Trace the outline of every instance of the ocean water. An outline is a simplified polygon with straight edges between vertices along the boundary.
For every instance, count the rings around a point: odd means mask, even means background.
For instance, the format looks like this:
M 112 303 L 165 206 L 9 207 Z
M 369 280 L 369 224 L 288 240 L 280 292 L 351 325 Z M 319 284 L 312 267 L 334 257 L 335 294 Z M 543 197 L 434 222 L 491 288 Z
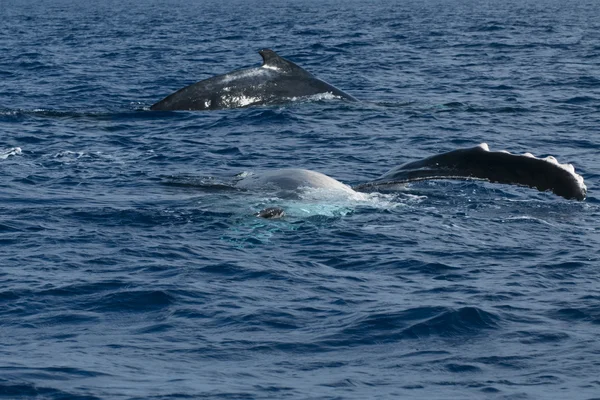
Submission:
M 214 2 L 154 1 L 3 0 L 0 4 L 0 356 L 0 397 L 10 399 L 568 399 L 600 399 L 600 159 L 600 2 L 593 0 L 421 1 L 224 1 Z M 236 174 L 290 167 L 314 169 L 351 185 L 371 180 L 399 164 L 484 141 L 491 149 L 548 156 L 573 164 L 588 185 L 588 198 L 580 203 L 526 188 L 469 181 L 433 181 L 410 184 L 398 193 L 350 197 L 315 191 L 297 199 L 226 189 Z M 147 107 L 175 90 L 202 79 L 236 69 L 260 65 L 261 48 L 270 48 L 362 101 L 354 104 L 321 97 L 285 105 L 204 112 L 150 112 Z M 266 206 L 284 206 L 287 218 L 263 221 L 253 214 Z

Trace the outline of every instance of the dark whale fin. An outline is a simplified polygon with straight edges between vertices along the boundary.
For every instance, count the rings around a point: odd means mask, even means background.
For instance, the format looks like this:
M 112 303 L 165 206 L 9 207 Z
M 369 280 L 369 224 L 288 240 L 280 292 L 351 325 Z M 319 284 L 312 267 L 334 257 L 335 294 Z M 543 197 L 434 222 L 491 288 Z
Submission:
M 280 56 L 274 51 L 270 49 L 263 49 L 258 52 L 263 57 L 263 63 L 260 67 L 267 68 L 271 68 L 282 72 L 291 73 L 291 72 L 298 73 L 302 73 L 312 77 L 312 75 L 305 70 L 294 63 Z
M 353 189 L 360 191 L 376 191 L 399 184 L 414 181 L 436 179 L 479 179 L 497 183 L 521 185 L 536 188 L 541 191 L 549 190 L 567 199 L 585 200 L 587 189 L 581 176 L 575 173 L 573 166 L 569 164 L 559 164 L 554 157 L 537 158 L 530 154 L 518 155 L 500 151 L 493 152 L 489 151 L 487 144 L 483 143 L 473 148 L 460 149 L 440 154 L 417 161 L 405 164 L 390 171 L 374 181 L 359 185 Z
M 276 207 L 270 207 L 262 210 L 255 214 L 258 217 L 268 219 L 277 219 L 282 218 L 285 216 L 285 212 L 282 208 Z

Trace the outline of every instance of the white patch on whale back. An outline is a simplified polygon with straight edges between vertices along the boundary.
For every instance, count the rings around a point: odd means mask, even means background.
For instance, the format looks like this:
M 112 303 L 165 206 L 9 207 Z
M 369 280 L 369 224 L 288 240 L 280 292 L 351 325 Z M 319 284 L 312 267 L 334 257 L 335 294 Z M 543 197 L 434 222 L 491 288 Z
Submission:
M 478 145 L 478 147 L 484 150 L 490 152 L 489 147 L 487 143 L 482 143 Z
M 272 70 L 276 71 L 280 71 L 280 68 L 274 67 L 276 66 L 268 65 L 265 64 L 260 67 L 261 68 L 263 68 Z
M 578 184 L 581 190 L 585 192 L 587 189 L 582 176 L 576 173 L 573 165 L 568 163 L 563 164 L 559 163 L 557 159 L 553 156 L 549 156 L 544 158 L 539 158 L 530 153 L 524 153 L 523 156 L 540 160 L 547 162 L 556 166 L 570 173 Z M 486 143 L 482 143 L 477 146 L 487 151 L 490 151 L 488 146 Z M 506 151 L 500 151 L 504 153 L 513 154 Z
M 272 97 L 244 96 L 245 95 L 232 95 L 224 94 L 221 100 L 223 104 L 227 105 L 227 107 L 243 107 L 259 103 L 268 102 L 274 98 Z M 342 97 L 329 92 L 321 93 L 304 96 L 297 96 L 285 98 L 285 100 L 292 103 L 297 102 L 313 102 L 327 100 L 341 99 Z
M 563 168 L 567 169 L 570 173 L 575 174 L 575 170 L 573 165 L 571 164 L 562 164 Z
M 331 92 L 326 92 L 322 93 L 319 93 L 305 96 L 293 97 L 287 99 L 291 102 L 304 101 L 308 102 L 328 100 L 337 100 L 342 98 L 342 96 L 336 95 Z
M 251 96 L 237 95 L 239 96 L 226 96 L 222 97 L 221 101 L 224 105 L 231 106 L 235 106 L 244 107 L 259 102 L 263 100 L 261 97 Z
M 270 74 L 270 72 L 260 67 L 256 68 L 252 68 L 241 70 L 231 73 L 220 76 L 219 82 L 224 85 L 226 85 L 241 79 L 256 78 L 264 76 Z
M 11 156 L 17 155 L 21 155 L 22 153 L 22 151 L 20 147 L 16 147 L 5 150 L 0 150 L 0 160 L 4 160 Z

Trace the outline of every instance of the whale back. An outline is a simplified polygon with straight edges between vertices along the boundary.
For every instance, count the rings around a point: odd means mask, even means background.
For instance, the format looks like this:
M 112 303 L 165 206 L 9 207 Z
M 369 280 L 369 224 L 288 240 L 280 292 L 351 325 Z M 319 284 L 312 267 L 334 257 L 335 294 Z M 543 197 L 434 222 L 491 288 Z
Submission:
M 279 104 L 314 95 L 329 93 L 334 96 L 350 101 L 357 101 L 354 97 L 317 78 L 294 63 L 280 56 L 272 50 L 264 49 L 259 52 L 263 60 L 262 66 L 238 70 L 206 79 L 183 88 L 171 94 L 151 106 L 151 110 L 211 110 L 243 107 L 268 104 Z
M 296 191 L 307 188 L 318 189 L 324 189 L 340 191 L 348 193 L 355 193 L 350 187 L 333 178 L 319 172 L 303 169 L 281 169 L 257 174 L 247 174 L 234 184 L 237 188 L 249 190 L 262 189 L 273 190 Z

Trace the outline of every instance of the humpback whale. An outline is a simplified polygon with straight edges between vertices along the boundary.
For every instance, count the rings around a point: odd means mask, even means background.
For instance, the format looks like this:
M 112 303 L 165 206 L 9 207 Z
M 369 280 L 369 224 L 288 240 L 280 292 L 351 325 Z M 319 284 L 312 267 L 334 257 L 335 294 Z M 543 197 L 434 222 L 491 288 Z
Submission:
M 212 77 L 183 88 L 151 106 L 149 110 L 209 110 L 233 108 L 267 104 L 279 104 L 303 97 L 327 93 L 348 101 L 357 101 L 354 97 L 317 78 L 294 63 L 278 55 L 274 50 L 264 49 L 259 52 L 263 59 L 263 64 L 259 67 L 238 70 L 222 75 Z
M 538 158 L 529 153 L 520 155 L 502 151 L 490 151 L 487 144 L 483 143 L 474 147 L 453 150 L 396 167 L 375 180 L 351 187 L 319 172 L 303 169 L 282 169 L 244 176 L 234 185 L 240 189 L 266 189 L 286 193 L 307 188 L 322 188 L 335 190 L 350 194 L 358 192 L 386 192 L 406 183 L 423 180 L 448 179 L 464 179 L 482 180 L 497 183 L 525 186 L 544 191 L 549 191 L 567 199 L 584 200 L 587 192 L 583 177 L 577 174 L 571 164 L 560 164 L 554 157 Z M 278 218 L 284 215 L 283 210 L 274 207 L 262 211 L 256 215 L 265 218 Z

